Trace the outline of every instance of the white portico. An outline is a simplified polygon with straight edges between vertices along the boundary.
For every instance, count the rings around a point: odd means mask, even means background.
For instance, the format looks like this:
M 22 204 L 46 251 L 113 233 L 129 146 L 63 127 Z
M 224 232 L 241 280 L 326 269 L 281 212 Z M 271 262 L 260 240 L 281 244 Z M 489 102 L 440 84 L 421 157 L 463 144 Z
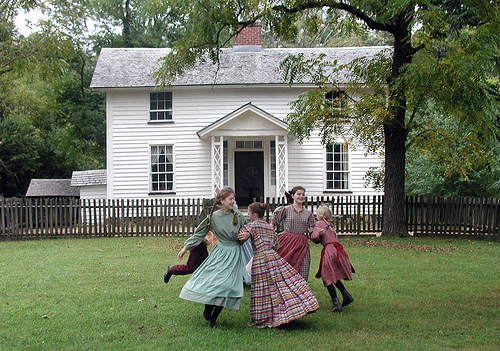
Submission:
M 211 138 L 211 158 L 212 188 L 214 196 L 221 188 L 228 186 L 233 187 L 236 191 L 239 204 L 246 205 L 251 202 L 253 197 L 268 196 L 282 196 L 287 189 L 288 169 L 287 158 L 287 124 L 251 103 L 248 103 L 197 132 L 199 138 L 204 139 Z

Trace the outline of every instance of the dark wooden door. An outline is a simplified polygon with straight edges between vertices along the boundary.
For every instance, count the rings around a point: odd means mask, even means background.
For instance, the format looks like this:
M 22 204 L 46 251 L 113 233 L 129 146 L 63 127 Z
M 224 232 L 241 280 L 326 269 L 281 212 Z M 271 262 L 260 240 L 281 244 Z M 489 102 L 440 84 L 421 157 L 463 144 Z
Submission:
M 235 152 L 235 185 L 236 199 L 238 206 L 247 206 L 252 202 L 254 197 L 260 197 L 264 196 L 264 155 L 263 151 L 251 151 L 247 152 Z

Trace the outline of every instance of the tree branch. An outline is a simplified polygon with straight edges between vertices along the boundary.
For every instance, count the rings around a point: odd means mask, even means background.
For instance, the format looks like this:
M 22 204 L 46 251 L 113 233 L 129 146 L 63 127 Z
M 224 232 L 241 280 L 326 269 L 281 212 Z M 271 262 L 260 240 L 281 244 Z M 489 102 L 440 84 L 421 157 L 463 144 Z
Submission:
M 291 14 L 297 13 L 305 10 L 314 8 L 319 9 L 324 7 L 328 7 L 333 9 L 337 9 L 345 11 L 351 14 L 357 18 L 363 21 L 370 29 L 384 31 L 394 34 L 397 30 L 396 26 L 381 22 L 375 21 L 365 13 L 358 8 L 342 2 L 343 1 L 314 1 L 308 0 L 292 7 L 288 7 L 284 5 L 277 5 L 273 7 L 273 10 L 279 12 L 283 12 Z

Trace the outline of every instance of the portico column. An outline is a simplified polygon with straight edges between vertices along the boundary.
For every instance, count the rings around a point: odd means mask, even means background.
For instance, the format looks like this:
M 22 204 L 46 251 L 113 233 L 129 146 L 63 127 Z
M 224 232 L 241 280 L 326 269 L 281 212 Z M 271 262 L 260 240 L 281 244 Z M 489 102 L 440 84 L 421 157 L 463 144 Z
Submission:
M 276 190 L 277 196 L 283 196 L 288 189 L 288 160 L 287 139 L 287 135 L 275 135 L 276 153 L 276 158 L 277 166 L 276 164 L 277 172 L 276 176 L 277 180 L 276 184 L 277 188 Z
M 212 188 L 213 196 L 215 197 L 218 191 L 223 188 L 223 136 L 211 136 L 211 155 L 212 177 Z

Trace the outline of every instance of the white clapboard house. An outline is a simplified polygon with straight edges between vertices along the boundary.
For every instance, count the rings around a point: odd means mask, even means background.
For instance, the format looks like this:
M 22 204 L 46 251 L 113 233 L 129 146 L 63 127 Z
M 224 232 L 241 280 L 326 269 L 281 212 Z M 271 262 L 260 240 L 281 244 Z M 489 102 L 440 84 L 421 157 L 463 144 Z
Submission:
M 325 148 L 317 134 L 300 144 L 288 134 L 287 125 L 284 120 L 291 108 L 289 103 L 305 90 L 314 88 L 312 84 L 288 86 L 277 69 L 279 63 L 290 54 L 304 53 L 306 57 L 323 53 L 341 64 L 361 56 L 371 57 L 385 48 L 379 47 L 285 49 L 262 49 L 260 43 L 260 26 L 247 29 L 234 39 L 233 48 L 222 50 L 219 66 L 204 62 L 186 72 L 170 86 L 162 89 L 156 86 L 153 74 L 160 66 L 160 60 L 170 49 L 132 48 L 105 48 L 101 51 L 90 87 L 106 92 L 107 148 L 106 197 L 110 199 L 135 198 L 210 198 L 221 188 L 228 186 L 236 190 L 238 204 L 245 205 L 255 196 L 283 196 L 284 192 L 296 185 L 305 186 L 307 195 L 320 196 L 347 194 L 356 195 L 374 195 L 376 190 L 366 187 L 364 177 L 369 167 L 381 165 L 379 156 L 366 154 L 364 148 L 344 146 L 343 139 Z

